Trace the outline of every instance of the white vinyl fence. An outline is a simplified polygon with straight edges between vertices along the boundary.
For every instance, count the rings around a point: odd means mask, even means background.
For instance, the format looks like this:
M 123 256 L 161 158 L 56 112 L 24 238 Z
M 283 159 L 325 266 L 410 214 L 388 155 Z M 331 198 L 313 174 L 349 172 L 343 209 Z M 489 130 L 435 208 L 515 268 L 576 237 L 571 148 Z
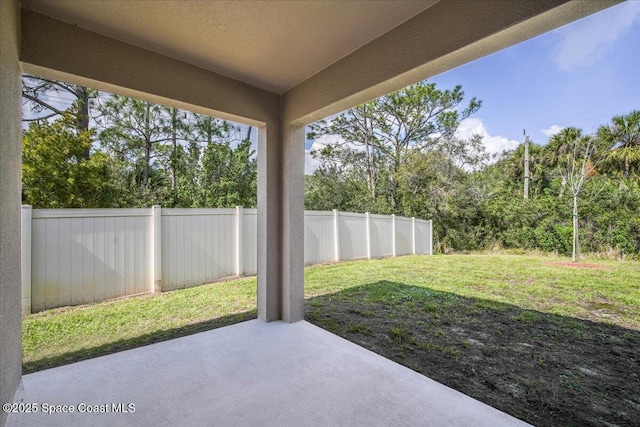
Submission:
M 158 205 L 148 209 L 82 209 L 34 210 L 29 206 L 22 206 L 22 225 L 23 313 L 29 313 L 62 306 L 92 303 L 130 295 L 171 290 L 206 283 L 233 276 L 257 274 L 257 210 L 238 207 L 234 209 L 161 209 Z M 305 265 L 344 260 L 364 259 L 411 254 L 432 254 L 432 223 L 428 221 L 402 217 L 329 211 L 305 211 L 304 246 Z

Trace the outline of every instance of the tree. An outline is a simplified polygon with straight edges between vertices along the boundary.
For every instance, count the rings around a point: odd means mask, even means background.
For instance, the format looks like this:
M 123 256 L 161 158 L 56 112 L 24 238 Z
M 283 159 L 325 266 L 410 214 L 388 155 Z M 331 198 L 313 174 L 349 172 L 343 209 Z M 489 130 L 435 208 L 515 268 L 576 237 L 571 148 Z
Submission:
M 199 156 L 198 169 L 194 168 L 193 182 L 197 183 L 193 197 L 193 207 L 232 207 L 238 205 L 249 207 L 257 207 L 257 161 L 255 157 L 255 151 L 251 149 L 251 127 L 248 128 L 245 138 L 236 144 L 236 138 L 242 138 L 237 132 L 238 128 L 232 126 L 229 122 L 200 114 L 194 114 L 191 121 L 193 125 L 191 131 L 189 147 L 190 159 L 194 166 L 196 150 Z
M 231 141 L 227 140 L 222 142 L 209 144 L 204 148 L 202 156 L 202 167 L 198 179 L 200 185 L 199 198 L 196 204 L 201 207 L 229 207 L 238 206 L 253 207 L 257 206 L 257 161 L 255 157 L 255 151 L 251 149 L 251 141 L 246 139 L 239 143 L 235 149 L 231 146 Z
M 622 174 L 624 178 L 628 177 L 632 174 L 640 174 L 640 110 L 635 110 L 626 115 L 621 115 L 613 117 L 610 124 L 601 126 L 598 130 L 597 137 L 603 142 L 608 145 L 608 151 L 603 155 L 609 165 L 622 165 Z
M 172 134 L 167 134 L 166 117 L 166 111 L 162 106 L 131 98 L 113 95 L 101 104 L 98 122 L 103 129 L 99 135 L 103 147 L 111 153 L 118 161 L 122 169 L 121 174 L 128 177 L 129 185 L 133 185 L 130 200 L 136 205 L 162 203 L 167 188 L 166 183 L 166 172 L 161 167 L 159 160 L 167 155 L 167 151 L 163 144 L 172 140 Z
M 570 149 L 560 162 L 559 171 L 562 177 L 573 197 L 573 238 L 572 261 L 578 263 L 580 256 L 580 248 L 578 224 L 578 200 L 584 186 L 586 179 L 596 174 L 593 161 L 593 157 L 596 152 L 596 139 L 590 136 L 582 135 L 582 130 L 571 127 L 563 130 L 551 138 L 551 142 L 557 146 L 564 146 Z
M 375 200 L 371 196 L 366 181 L 361 178 L 366 174 L 363 159 L 364 155 L 362 151 L 353 150 L 346 147 L 334 147 L 333 150 L 340 150 L 344 152 L 334 156 L 319 156 L 320 164 L 313 174 L 305 178 L 305 208 L 311 210 L 331 210 L 336 209 L 344 211 L 360 212 L 369 211 L 378 211 L 374 206 Z M 341 161 L 337 161 L 334 157 L 340 157 Z
M 23 121 L 31 122 L 35 121 L 40 122 L 57 117 L 61 116 L 66 112 L 74 115 L 74 121 L 76 133 L 81 133 L 89 130 L 90 106 L 91 99 L 93 99 L 97 96 L 98 92 L 83 86 L 75 85 L 69 83 L 33 76 L 25 73 L 22 80 L 22 95 L 29 107 L 31 111 L 36 116 L 27 118 L 23 117 Z M 70 103 L 62 101 L 61 94 L 71 95 L 72 99 Z M 84 152 L 84 157 L 88 160 L 90 153 L 90 147 Z M 52 102 L 45 99 L 52 96 L 60 99 Z
M 23 135 L 23 163 L 22 167 L 23 201 L 37 208 L 91 208 L 104 207 L 106 197 L 109 193 L 108 172 L 109 159 L 105 154 L 98 152 L 86 159 L 85 153 L 90 150 L 93 132 L 89 131 L 77 132 L 74 112 L 63 112 L 60 118 L 51 123 L 32 123 Z
M 171 144 L 170 151 L 168 155 L 170 173 L 171 177 L 171 189 L 175 194 L 178 184 L 178 171 L 181 158 L 184 153 L 181 143 L 187 138 L 190 131 L 191 124 L 186 121 L 187 114 L 175 108 L 164 107 L 165 113 L 164 117 L 160 117 L 164 132 L 168 137 Z
M 311 126 L 310 139 L 325 135 L 338 135 L 341 141 L 326 146 L 314 155 L 339 159 L 339 155 L 347 153 L 351 150 L 359 150 L 363 151 L 364 174 L 371 199 L 375 200 L 379 199 L 381 186 L 385 186 L 387 202 L 393 211 L 402 211 L 403 196 L 399 189 L 399 177 L 401 169 L 413 151 L 430 151 L 443 149 L 449 149 L 454 153 L 453 145 L 461 142 L 453 136 L 460 122 L 479 109 L 481 102 L 473 97 L 465 108 L 460 108 L 464 98 L 464 93 L 460 86 L 442 91 L 436 88 L 435 84 L 423 81 L 356 107 L 329 120 L 317 122 Z M 352 147 L 348 150 L 335 150 L 339 147 Z

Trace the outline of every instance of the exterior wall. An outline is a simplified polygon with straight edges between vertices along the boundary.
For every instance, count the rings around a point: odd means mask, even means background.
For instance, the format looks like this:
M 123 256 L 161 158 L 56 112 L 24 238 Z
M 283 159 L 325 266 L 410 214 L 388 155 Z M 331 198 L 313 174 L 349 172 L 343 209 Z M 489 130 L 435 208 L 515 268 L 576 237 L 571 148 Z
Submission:
M 19 36 L 20 32 L 19 4 L 14 0 L 2 0 L 0 4 L 0 219 L 0 296 L 0 403 L 12 402 L 21 377 L 21 288 L 20 232 L 21 152 L 21 69 L 18 59 Z M 0 411 L 0 426 L 5 426 L 7 415 L 4 411 Z

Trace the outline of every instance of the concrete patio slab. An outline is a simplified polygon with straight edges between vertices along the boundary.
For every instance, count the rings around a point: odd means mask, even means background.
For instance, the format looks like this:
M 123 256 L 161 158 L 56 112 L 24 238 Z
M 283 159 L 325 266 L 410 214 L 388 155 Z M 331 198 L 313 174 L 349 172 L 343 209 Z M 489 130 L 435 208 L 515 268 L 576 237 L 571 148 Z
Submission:
M 282 322 L 267 323 L 255 320 L 48 370 L 24 376 L 15 401 L 34 405 L 38 413 L 10 414 L 7 426 L 257 426 L 523 426 L 527 424 L 402 366 L 304 321 L 291 324 Z M 46 414 L 43 410 L 61 410 L 65 407 L 48 405 L 65 405 L 74 412 Z

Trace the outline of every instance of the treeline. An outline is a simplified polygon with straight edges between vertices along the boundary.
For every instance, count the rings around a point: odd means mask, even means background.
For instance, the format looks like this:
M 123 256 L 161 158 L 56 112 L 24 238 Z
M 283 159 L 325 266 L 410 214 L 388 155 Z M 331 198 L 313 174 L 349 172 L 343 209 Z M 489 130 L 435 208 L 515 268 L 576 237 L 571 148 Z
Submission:
M 585 135 L 580 129 L 566 128 L 543 145 L 532 143 L 530 147 L 530 182 L 529 199 L 524 199 L 524 145 L 493 159 L 484 151 L 480 135 L 465 141 L 457 138 L 455 133 L 460 121 L 481 107 L 477 99 L 464 103 L 462 89 L 439 90 L 432 84 L 423 82 L 357 107 L 331 119 L 312 125 L 310 137 L 315 139 L 313 155 L 321 164 L 313 175 L 306 177 L 306 209 L 329 209 L 413 216 L 433 220 L 435 249 L 441 252 L 501 248 L 537 249 L 571 255 L 573 247 L 573 205 L 575 200 L 578 216 L 578 237 L 583 251 L 605 253 L 609 256 L 638 256 L 640 252 L 640 110 L 614 117 L 610 123 L 602 125 L 594 135 Z M 322 141 L 334 141 L 322 135 L 339 135 L 337 142 L 327 143 Z
M 542 144 L 530 143 L 529 199 L 524 199 L 524 145 L 494 158 L 485 152 L 481 135 L 460 139 L 456 132 L 461 121 L 481 109 L 481 101 L 474 98 L 466 101 L 461 87 L 443 90 L 423 81 L 310 126 L 308 138 L 314 140 L 312 155 L 320 164 L 313 174 L 306 177 L 305 208 L 404 215 L 433 220 L 436 251 L 506 248 L 536 249 L 569 255 L 574 249 L 574 224 L 583 251 L 635 257 L 640 256 L 640 110 L 614 117 L 590 136 L 575 128 L 566 128 Z M 103 94 L 79 86 L 26 76 L 23 81 L 23 94 L 28 110 L 23 138 L 23 201 L 37 208 L 98 207 L 146 207 L 157 204 L 167 207 L 255 207 L 257 203 L 257 161 L 251 146 L 251 127 L 241 133 L 229 122 L 125 97 Z M 67 103 L 59 102 L 64 93 Z
M 257 165 L 255 152 L 251 147 L 251 126 L 242 134 L 230 122 L 126 97 L 104 94 L 79 86 L 28 76 L 23 78 L 23 96 L 29 110 L 25 121 L 30 122 L 23 134 L 23 202 L 38 208 L 81 208 L 146 207 L 157 204 L 167 207 L 256 207 Z

